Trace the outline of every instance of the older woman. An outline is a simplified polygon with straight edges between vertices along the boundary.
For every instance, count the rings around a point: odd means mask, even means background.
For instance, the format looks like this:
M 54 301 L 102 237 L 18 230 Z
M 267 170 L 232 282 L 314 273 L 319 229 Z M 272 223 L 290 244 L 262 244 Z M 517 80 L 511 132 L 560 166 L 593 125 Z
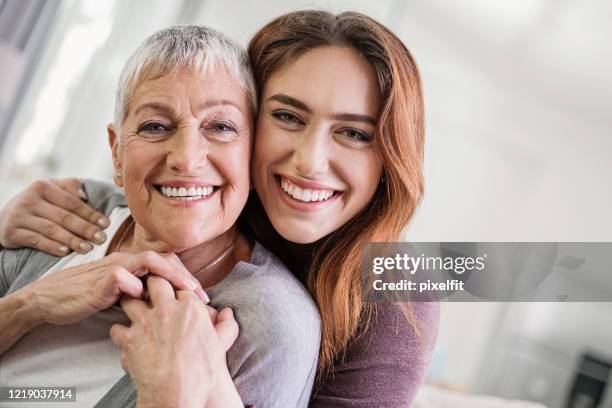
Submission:
M 85 254 L 74 253 L 61 259 L 31 250 L 3 250 L 0 254 L 0 353 L 0 382 L 4 386 L 75 386 L 79 406 L 93 406 L 119 381 L 126 381 L 122 367 L 128 371 L 138 390 L 139 406 L 185 406 L 206 400 L 211 388 L 201 387 L 203 377 L 213 375 L 206 383 L 216 389 L 207 406 L 251 404 L 268 407 L 306 406 L 315 375 L 320 334 L 318 311 L 302 285 L 260 244 L 248 241 L 234 225 L 247 199 L 249 188 L 248 168 L 256 100 L 250 69 L 244 51 L 219 33 L 199 26 L 178 26 L 158 32 L 144 42 L 127 63 L 120 78 L 114 124 L 107 127 L 115 172 L 115 185 L 123 187 L 126 195 L 99 189 L 95 183 L 85 183 L 86 194 L 104 203 L 100 208 L 110 221 L 108 242 Z M 112 337 L 125 348 L 137 343 L 142 353 L 155 352 L 160 365 L 172 372 L 151 376 L 152 368 L 121 354 L 108 335 L 112 325 Z M 177 352 L 184 346 L 210 356 L 206 366 L 185 370 L 191 357 Z M 219 350 L 230 348 L 237 330 L 228 306 L 234 309 L 241 333 L 227 354 L 227 363 L 219 358 Z M 207 287 L 215 309 L 208 318 L 201 286 Z M 142 324 L 150 314 L 156 315 L 155 324 Z M 158 275 L 148 279 L 146 290 L 139 276 Z M 180 341 L 198 341 L 199 348 Z M 115 305 L 120 298 L 123 310 Z M 199 336 L 180 336 L 188 332 Z

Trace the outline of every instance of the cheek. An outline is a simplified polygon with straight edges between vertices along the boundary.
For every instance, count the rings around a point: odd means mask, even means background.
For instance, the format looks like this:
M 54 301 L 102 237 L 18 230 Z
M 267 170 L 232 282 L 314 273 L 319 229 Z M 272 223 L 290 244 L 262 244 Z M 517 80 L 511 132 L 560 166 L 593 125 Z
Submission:
M 379 185 L 382 173 L 382 167 L 376 155 L 372 150 L 367 152 L 362 152 L 359 156 L 352 159 L 344 161 L 345 165 L 344 172 L 350 179 L 349 184 L 357 201 L 356 205 L 359 205 L 360 210 L 370 202 Z M 360 171 L 355 173 L 353 163 L 359 163 Z
M 142 194 L 146 189 L 145 182 L 150 175 L 155 173 L 155 169 L 163 162 L 163 154 L 160 154 L 160 149 L 148 143 L 139 142 L 141 143 L 134 142 L 126 145 L 123 165 L 124 187 L 126 195 Z
M 226 149 L 221 149 L 218 162 L 219 164 L 218 169 L 230 187 L 227 192 L 232 194 L 226 198 L 233 200 L 245 200 L 248 195 L 249 187 L 250 146 L 246 144 L 244 145 L 236 146 Z
M 289 154 L 291 148 L 288 144 L 289 141 L 288 136 L 279 129 L 269 120 L 264 119 L 259 121 L 255 141 L 253 161 L 252 167 L 253 171 L 252 177 L 255 183 L 264 180 L 259 180 L 263 174 L 267 171 L 268 167 Z

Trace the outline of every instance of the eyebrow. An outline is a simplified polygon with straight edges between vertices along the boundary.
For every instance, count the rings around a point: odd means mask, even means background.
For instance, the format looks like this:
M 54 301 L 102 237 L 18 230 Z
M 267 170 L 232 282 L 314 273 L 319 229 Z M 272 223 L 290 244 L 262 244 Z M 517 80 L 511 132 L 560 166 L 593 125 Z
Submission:
M 295 98 L 285 94 L 275 94 L 268 98 L 267 101 L 276 101 L 293 107 L 299 109 L 308 113 L 312 113 L 311 109 L 303 102 Z M 346 121 L 362 122 L 370 124 L 376 127 L 377 120 L 371 116 L 367 115 L 348 113 L 338 113 L 331 115 L 331 119 Z
M 135 116 L 142 111 L 148 109 L 152 109 L 160 112 L 169 116 L 173 116 L 175 112 L 171 106 L 164 103 L 158 102 L 148 102 L 140 105 L 135 109 L 134 114 Z M 221 99 L 219 100 L 212 100 L 204 102 L 197 107 L 199 111 L 205 110 L 217 106 L 232 106 L 242 112 L 242 108 L 232 101 L 228 100 Z
M 174 111 L 169 105 L 157 102 L 148 102 L 139 105 L 134 111 L 134 115 L 136 115 L 143 111 L 147 109 L 152 109 L 163 113 L 173 117 Z

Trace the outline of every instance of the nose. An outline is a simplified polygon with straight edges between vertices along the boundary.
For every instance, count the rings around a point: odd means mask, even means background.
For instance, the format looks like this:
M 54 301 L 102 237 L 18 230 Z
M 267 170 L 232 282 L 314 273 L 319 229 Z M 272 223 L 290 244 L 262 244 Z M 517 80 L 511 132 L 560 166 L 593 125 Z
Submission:
M 328 161 L 330 147 L 328 135 L 326 129 L 313 129 L 310 131 L 305 131 L 300 137 L 295 146 L 292 158 L 292 162 L 299 174 L 305 177 L 314 179 L 326 173 L 329 167 L 329 159 Z
M 189 127 L 179 128 L 170 140 L 168 153 L 166 159 L 168 167 L 175 173 L 185 175 L 190 175 L 196 172 L 203 167 L 204 167 L 208 159 L 209 149 L 209 142 L 200 132 L 197 126 Z

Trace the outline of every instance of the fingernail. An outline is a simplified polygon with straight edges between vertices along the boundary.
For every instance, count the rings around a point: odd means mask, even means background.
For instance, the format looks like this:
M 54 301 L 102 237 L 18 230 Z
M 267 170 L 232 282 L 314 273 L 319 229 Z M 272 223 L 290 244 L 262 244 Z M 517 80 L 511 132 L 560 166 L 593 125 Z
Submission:
M 205 303 L 209 303 L 210 301 L 210 299 L 206 292 L 203 289 L 199 288 L 197 290 L 196 288 L 196 293 L 204 302 Z
M 94 239 L 96 242 L 96 243 L 100 244 L 106 241 L 106 234 L 102 232 L 96 232 L 94 235 Z
M 79 245 L 79 248 L 84 252 L 88 252 L 92 250 L 93 248 L 93 246 L 89 243 L 85 242 L 81 242 Z
M 86 193 L 83 188 L 79 188 L 78 190 L 78 194 L 82 200 L 83 199 L 84 201 L 88 201 L 88 197 Z
M 110 225 L 110 221 L 106 217 L 102 217 L 98 219 L 97 223 L 100 227 L 105 228 L 109 226 Z
M 66 254 L 69 252 L 69 247 L 65 246 L 66 245 L 61 245 L 58 249 L 61 253 Z

